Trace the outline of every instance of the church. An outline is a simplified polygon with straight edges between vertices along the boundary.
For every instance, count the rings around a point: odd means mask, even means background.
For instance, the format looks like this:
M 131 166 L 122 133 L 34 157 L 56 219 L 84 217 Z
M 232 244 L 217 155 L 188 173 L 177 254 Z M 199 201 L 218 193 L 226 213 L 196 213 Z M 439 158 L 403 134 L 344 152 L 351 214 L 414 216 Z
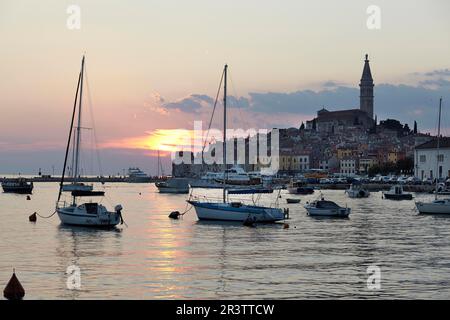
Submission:
M 374 97 L 373 93 L 374 85 L 367 54 L 366 53 L 365 58 L 363 71 L 359 86 L 360 88 L 360 105 L 359 109 L 352 109 L 336 111 L 330 111 L 324 108 L 323 108 L 317 112 L 317 117 L 306 124 L 306 129 L 315 130 L 319 132 L 330 132 L 330 133 L 344 130 L 350 128 L 356 128 L 369 129 L 373 127 L 375 123 L 374 116 Z

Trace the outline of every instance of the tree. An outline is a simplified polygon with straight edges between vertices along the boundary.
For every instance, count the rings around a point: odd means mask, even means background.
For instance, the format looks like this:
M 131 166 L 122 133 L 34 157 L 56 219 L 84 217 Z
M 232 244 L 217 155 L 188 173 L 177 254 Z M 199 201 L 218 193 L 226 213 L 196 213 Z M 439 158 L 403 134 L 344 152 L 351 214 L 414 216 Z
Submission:
M 413 133 L 416 134 L 418 133 L 417 128 L 417 123 L 418 122 L 414 121 L 414 126 Z

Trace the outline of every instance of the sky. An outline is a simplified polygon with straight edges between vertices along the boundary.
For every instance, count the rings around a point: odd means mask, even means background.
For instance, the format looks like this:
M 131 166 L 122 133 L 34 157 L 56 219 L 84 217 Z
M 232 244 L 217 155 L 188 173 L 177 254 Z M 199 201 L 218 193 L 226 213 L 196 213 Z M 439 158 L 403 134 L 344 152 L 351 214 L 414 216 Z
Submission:
M 299 127 L 302 121 L 310 120 L 323 105 L 330 110 L 357 108 L 359 104 L 358 84 L 362 73 L 364 55 L 368 53 L 375 84 L 375 109 L 378 119 L 395 118 L 411 126 L 416 119 L 422 132 L 435 132 L 439 96 L 444 98 L 443 133 L 450 132 L 450 36 L 450 2 L 443 0 L 378 1 L 350 0 L 339 1 L 259 0 L 120 1 L 0 0 L 0 165 L 0 173 L 36 173 L 40 167 L 46 174 L 61 170 L 78 74 L 82 55 L 86 54 L 86 74 L 89 90 L 84 99 L 86 107 L 93 110 L 97 141 L 104 174 L 122 173 L 124 168 L 138 166 L 150 173 L 157 173 L 156 149 L 162 151 L 165 170 L 170 171 L 169 151 L 192 130 L 194 121 L 201 120 L 207 127 L 224 63 L 228 63 L 230 72 L 229 91 L 230 99 L 229 128 L 246 128 Z M 369 29 L 367 9 L 371 4 L 380 8 L 380 29 Z M 71 4 L 80 7 L 80 29 L 69 29 L 66 22 L 72 15 L 66 11 Z M 219 125 L 221 118 L 216 116 L 214 125 Z M 93 125 L 92 119 L 86 119 L 86 125 Z

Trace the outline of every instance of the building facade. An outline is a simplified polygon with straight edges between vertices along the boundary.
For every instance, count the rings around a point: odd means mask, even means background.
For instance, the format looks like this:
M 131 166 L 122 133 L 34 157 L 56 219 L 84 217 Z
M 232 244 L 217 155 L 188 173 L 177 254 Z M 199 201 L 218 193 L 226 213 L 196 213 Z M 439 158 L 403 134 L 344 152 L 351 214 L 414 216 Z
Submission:
M 417 146 L 415 148 L 414 160 L 415 176 L 420 179 L 425 179 L 446 178 L 450 177 L 450 137 L 441 138 L 440 145 L 439 154 L 438 156 L 437 143 L 437 139 L 425 143 Z

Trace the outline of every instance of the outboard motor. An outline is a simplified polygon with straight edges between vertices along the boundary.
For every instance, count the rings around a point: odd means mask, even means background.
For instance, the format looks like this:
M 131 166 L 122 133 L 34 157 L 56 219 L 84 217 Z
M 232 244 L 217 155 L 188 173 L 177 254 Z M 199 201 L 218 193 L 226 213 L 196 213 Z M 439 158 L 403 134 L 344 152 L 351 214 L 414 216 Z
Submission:
M 123 208 L 122 205 L 118 204 L 119 205 L 116 205 L 114 209 L 115 209 L 115 212 L 119 215 L 121 223 L 120 221 L 120 225 L 121 224 L 125 223 L 124 222 L 121 212 Z

